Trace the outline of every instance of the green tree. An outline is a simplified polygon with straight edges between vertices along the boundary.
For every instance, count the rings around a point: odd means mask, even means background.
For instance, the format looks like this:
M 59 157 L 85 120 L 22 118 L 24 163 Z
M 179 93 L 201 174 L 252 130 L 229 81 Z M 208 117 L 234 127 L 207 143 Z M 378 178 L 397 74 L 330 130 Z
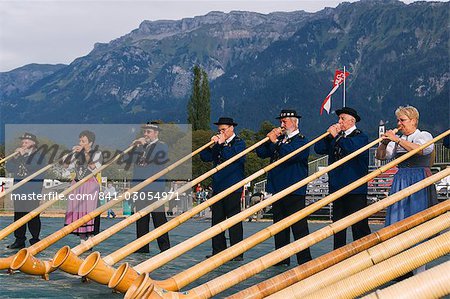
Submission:
M 255 132 L 249 129 L 244 128 L 244 129 L 241 130 L 238 135 L 244 140 L 245 140 L 247 147 L 252 145 L 258 141 L 260 140 L 256 140 L 256 136 Z
M 238 136 L 245 140 L 247 147 L 251 146 L 257 142 L 258 142 L 265 138 L 266 133 L 274 126 L 268 122 L 266 122 L 261 124 L 261 129 L 259 132 L 255 132 L 249 129 L 242 129 Z M 264 167 L 269 163 L 269 159 L 262 159 L 257 156 L 255 151 L 246 154 L 245 173 L 246 178 Z M 266 178 L 266 173 L 260 177 L 256 179 L 252 182 L 252 186 L 253 184 Z
M 275 127 L 272 123 L 268 121 L 265 121 L 261 123 L 259 131 L 256 134 L 256 138 L 257 140 L 261 140 L 266 137 L 267 134 Z
M 168 166 L 183 158 L 192 152 L 192 135 L 190 130 L 185 130 L 180 126 L 176 124 L 170 123 L 163 126 L 160 135 L 160 139 L 168 145 L 169 149 L 169 162 L 165 165 Z M 187 180 L 192 178 L 192 163 L 190 159 L 170 171 L 167 175 L 167 178 L 171 180 Z
M 201 72 L 200 68 L 196 65 L 193 70 L 194 74 L 192 93 L 187 107 L 188 117 L 188 123 L 192 124 L 192 129 L 193 131 L 197 130 L 198 122 L 198 108 L 201 95 L 200 91 L 201 73 Z
M 201 113 L 200 112 L 199 118 L 200 116 L 200 124 L 199 129 L 208 130 L 210 127 L 210 109 L 210 90 L 208 76 L 206 72 L 207 71 L 202 70 L 202 75 L 201 96 L 201 104 L 199 108 Z
M 187 106 L 188 117 L 188 121 L 192 126 L 192 131 L 201 130 L 209 130 L 210 122 L 210 94 L 208 78 L 206 72 L 196 65 L 193 70 L 194 74 L 193 86 L 192 90 L 192 94 Z
M 210 130 L 197 130 L 192 133 L 192 149 L 195 150 L 199 148 L 209 142 L 211 137 L 214 133 Z M 211 169 L 213 164 L 210 162 L 202 162 L 198 154 L 192 158 L 192 177 L 195 178 L 205 173 Z M 206 186 L 212 183 L 211 176 L 201 183 L 202 185 Z

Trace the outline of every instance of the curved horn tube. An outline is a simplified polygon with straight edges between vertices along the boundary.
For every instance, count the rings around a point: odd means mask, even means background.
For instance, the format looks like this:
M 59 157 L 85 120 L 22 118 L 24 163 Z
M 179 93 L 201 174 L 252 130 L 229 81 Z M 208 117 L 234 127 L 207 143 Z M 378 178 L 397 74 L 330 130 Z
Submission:
M 119 266 L 119 267 L 114 273 L 111 279 L 108 284 L 108 287 L 116 290 L 122 293 L 125 293 L 129 288 L 134 281 L 139 275 L 139 273 L 134 270 L 128 263 L 126 263 Z
M 99 252 L 94 252 L 87 257 L 82 263 L 78 271 L 78 275 L 81 276 L 86 277 L 103 285 L 107 285 L 114 273 L 115 269 L 105 263 L 101 257 Z
M 55 270 L 49 261 L 42 261 L 32 255 L 28 248 L 24 248 L 19 251 L 15 256 L 10 265 L 11 270 L 19 270 L 22 272 L 33 275 L 39 275 L 43 276 Z
M 71 274 L 76 275 L 78 274 L 78 270 L 81 265 L 83 261 L 74 253 L 72 251 L 69 246 L 65 246 L 58 250 L 53 259 L 52 266 L 52 267 L 61 269 L 63 271 Z
M 5 258 L 0 258 L 0 270 L 9 269 L 10 267 L 10 265 L 13 260 L 15 256 L 16 255 L 12 255 L 12 256 Z
M 144 295 L 145 293 L 149 293 L 149 294 L 153 291 L 154 285 L 149 277 L 146 273 L 142 273 L 144 274 L 139 275 L 130 286 L 124 297 L 125 298 L 145 298 Z

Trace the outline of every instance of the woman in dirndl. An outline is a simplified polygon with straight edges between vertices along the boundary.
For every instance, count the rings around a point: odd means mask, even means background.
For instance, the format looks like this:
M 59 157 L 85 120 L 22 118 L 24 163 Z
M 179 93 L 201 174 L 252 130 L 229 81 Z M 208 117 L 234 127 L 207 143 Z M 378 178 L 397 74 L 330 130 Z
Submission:
M 382 160 L 396 158 L 408 152 L 417 148 L 433 139 L 432 135 L 429 132 L 418 130 L 419 112 L 415 107 L 409 106 L 404 107 L 400 106 L 395 112 L 397 119 L 398 129 L 402 134 L 398 137 L 393 130 L 389 130 L 382 136 L 383 140 L 379 146 L 376 153 L 376 158 Z M 432 175 L 430 168 L 433 162 L 434 143 L 413 156 L 398 165 L 398 170 L 393 179 L 392 185 L 389 192 L 390 195 L 408 187 Z M 434 183 L 428 187 L 420 190 L 401 200 L 388 207 L 386 212 L 385 225 L 387 226 L 420 212 L 437 203 L 437 193 Z
M 75 176 L 72 182 L 72 185 L 81 180 L 102 166 L 102 155 L 101 151 L 96 150 L 92 147 L 95 141 L 95 133 L 86 130 L 79 133 L 79 144 L 72 148 L 73 154 L 66 159 L 71 163 L 66 165 L 68 169 L 75 172 Z M 68 225 L 96 209 L 98 205 L 98 200 L 100 189 L 100 185 L 96 177 L 94 176 L 69 194 L 68 199 L 68 204 L 65 219 L 65 225 Z M 89 221 L 72 232 L 80 237 L 81 241 L 87 240 L 91 236 L 99 233 L 100 227 L 100 219 L 98 215 L 95 219 Z
M 383 140 L 377 150 L 376 157 L 381 160 L 396 158 L 428 142 L 433 139 L 432 135 L 428 132 L 418 130 L 419 112 L 415 107 L 409 106 L 404 107 L 400 106 L 395 112 L 397 119 L 398 129 L 402 134 L 398 137 L 392 129 L 388 131 L 382 136 Z M 422 180 L 431 175 L 430 166 L 432 163 L 432 153 L 434 149 L 434 145 L 430 145 L 422 151 L 406 160 L 398 165 L 398 171 L 394 176 L 392 185 L 389 194 L 393 194 Z M 399 221 L 426 209 L 437 202 L 435 185 L 430 186 L 415 193 L 388 207 L 385 220 L 386 226 Z

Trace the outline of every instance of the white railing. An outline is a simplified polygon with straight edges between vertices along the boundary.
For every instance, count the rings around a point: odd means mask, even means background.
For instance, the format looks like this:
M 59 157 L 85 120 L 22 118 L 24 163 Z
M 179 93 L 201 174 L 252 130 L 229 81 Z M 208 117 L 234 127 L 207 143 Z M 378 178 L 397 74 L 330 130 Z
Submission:
M 323 156 L 315 160 L 308 163 L 308 171 L 309 175 L 316 173 L 319 169 L 319 167 L 324 167 L 328 166 L 328 155 L 324 156 Z
M 436 143 L 435 146 L 435 152 L 436 156 L 435 157 L 435 161 L 434 165 L 438 166 L 441 165 L 449 165 L 450 163 L 450 149 L 445 148 L 442 143 Z
M 264 193 L 265 193 L 267 180 L 265 178 L 265 180 L 258 182 L 254 184 L 254 189 L 253 187 L 254 192 L 252 193 L 259 193 L 257 192 Z

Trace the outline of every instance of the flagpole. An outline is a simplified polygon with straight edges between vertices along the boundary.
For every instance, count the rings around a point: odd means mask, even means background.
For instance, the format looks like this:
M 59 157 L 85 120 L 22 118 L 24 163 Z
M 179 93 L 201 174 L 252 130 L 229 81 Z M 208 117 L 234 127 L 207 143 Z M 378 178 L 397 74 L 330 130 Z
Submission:
M 343 89 L 343 107 L 347 106 L 346 105 L 346 68 L 344 64 L 344 74 Z

